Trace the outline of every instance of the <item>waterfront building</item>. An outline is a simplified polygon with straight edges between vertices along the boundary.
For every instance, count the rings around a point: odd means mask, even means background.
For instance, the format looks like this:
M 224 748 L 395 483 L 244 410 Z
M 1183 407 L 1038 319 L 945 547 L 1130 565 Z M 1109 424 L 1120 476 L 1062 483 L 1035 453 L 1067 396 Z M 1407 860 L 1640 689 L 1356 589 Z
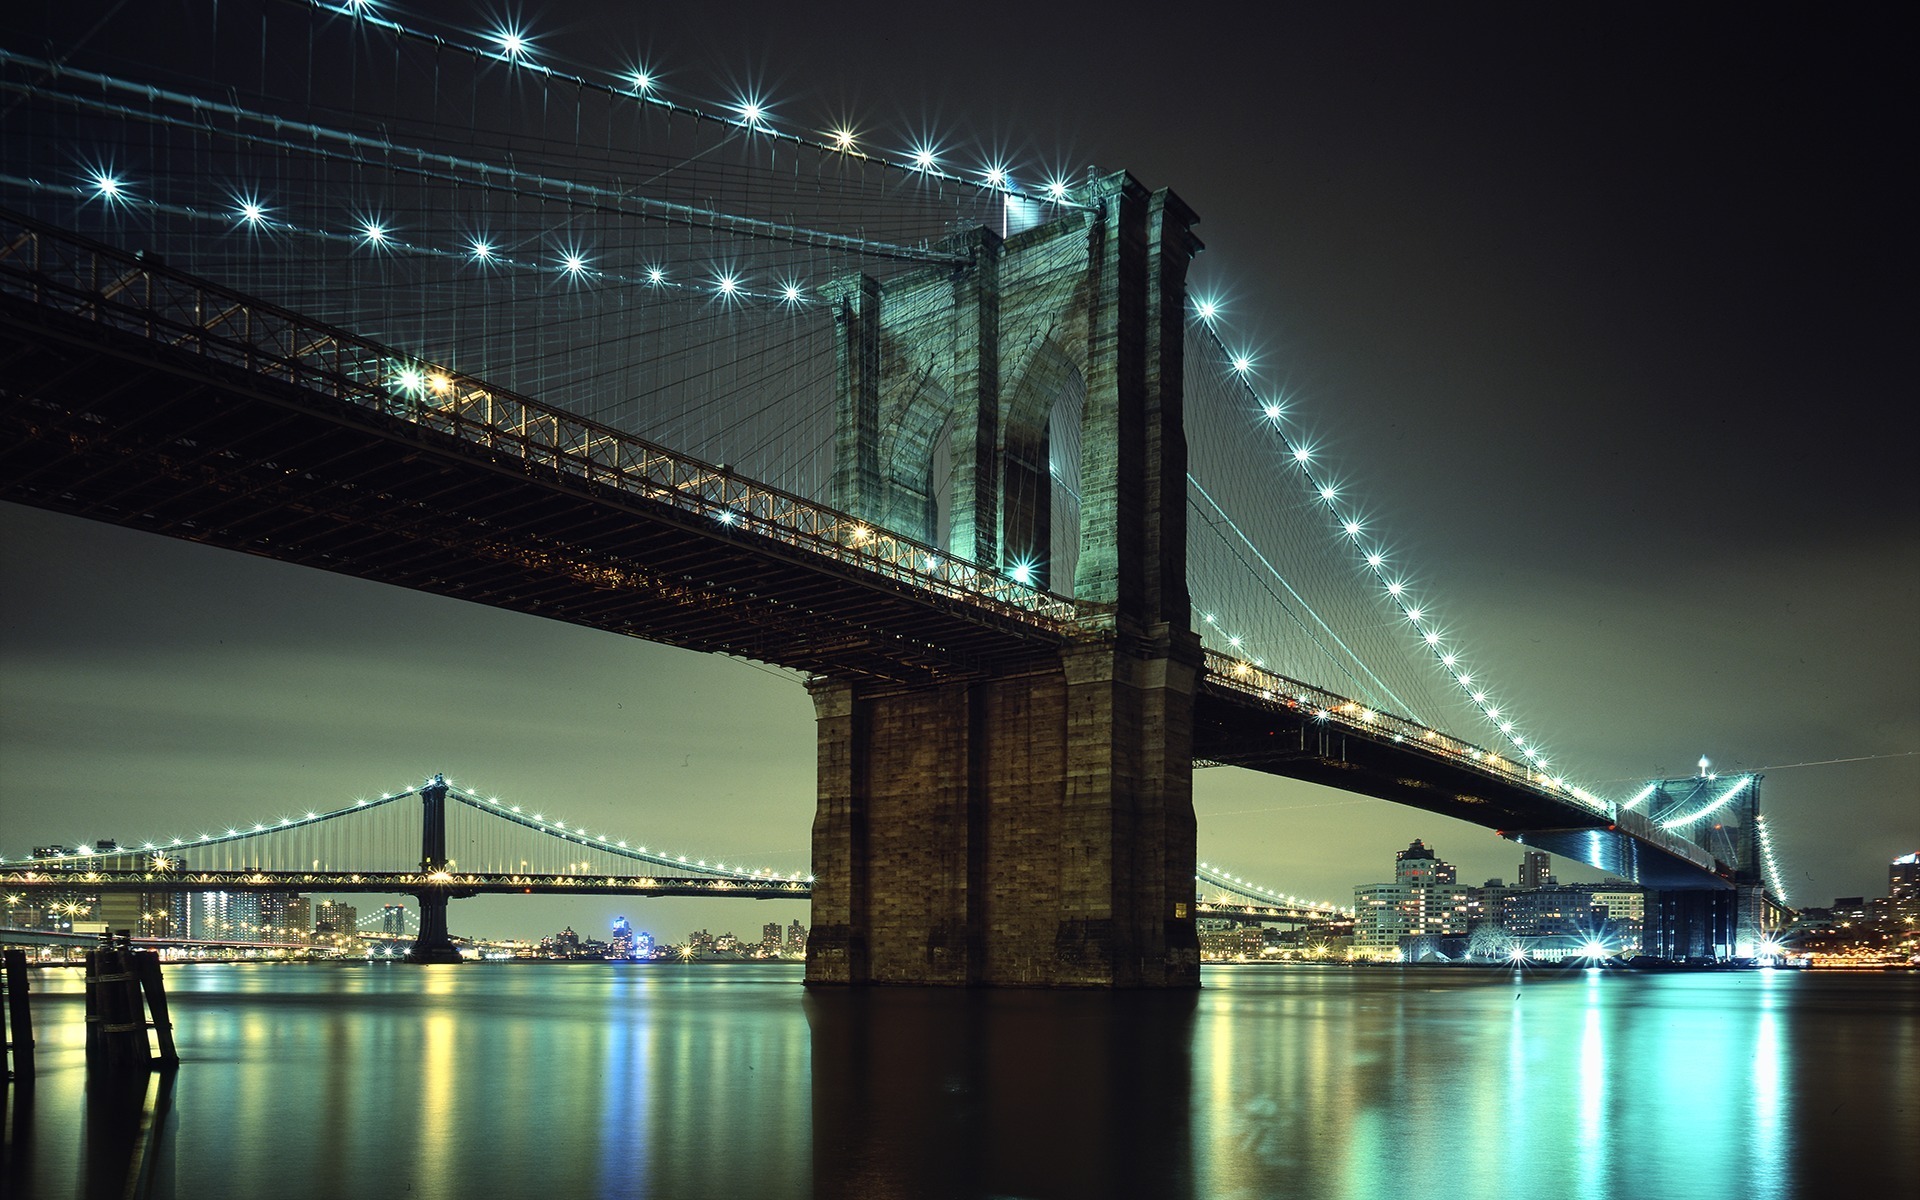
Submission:
M 1354 899 L 1355 925 L 1353 937 L 1353 954 L 1361 958 L 1397 958 L 1401 939 L 1414 931 L 1407 913 L 1412 906 L 1411 889 L 1397 883 L 1364 884 L 1355 888 Z
M 796 919 L 788 927 L 786 934 L 785 952 L 789 957 L 804 958 L 806 950 L 807 929 Z
M 1591 892 L 1579 887 L 1555 885 L 1518 891 L 1508 896 L 1503 903 L 1503 927 L 1516 938 L 1531 939 L 1558 937 L 1589 937 L 1608 930 L 1607 908 L 1595 903 Z
M 763 927 L 763 934 L 760 945 L 761 953 L 768 957 L 775 957 L 780 954 L 782 942 L 782 932 L 778 921 L 766 923 Z
M 1614 949 L 1621 953 L 1630 954 L 1639 951 L 1644 924 L 1645 891 L 1621 880 L 1610 879 L 1599 885 L 1586 885 L 1592 904 L 1606 911 L 1608 923 L 1614 935 Z

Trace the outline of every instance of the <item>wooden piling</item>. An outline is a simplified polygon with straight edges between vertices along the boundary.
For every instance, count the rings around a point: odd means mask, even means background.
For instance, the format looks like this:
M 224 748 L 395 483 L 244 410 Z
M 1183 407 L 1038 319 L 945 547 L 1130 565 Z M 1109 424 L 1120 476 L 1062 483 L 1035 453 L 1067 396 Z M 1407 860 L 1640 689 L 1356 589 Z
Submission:
M 10 949 L 0 953 L 0 978 L 4 979 L 6 1047 L 9 1058 L 9 1077 L 25 1083 L 34 1079 L 34 1040 L 30 1006 L 28 1001 L 29 981 L 24 950 Z
M 157 1063 L 163 1070 L 177 1069 L 180 1060 L 175 1046 L 169 1008 L 158 953 L 153 951 L 139 951 L 132 954 L 133 966 L 145 995 L 147 1009 L 151 1017 L 151 1027 L 156 1031 L 158 1046 Z
M 101 1010 L 97 979 L 100 968 L 100 951 L 90 950 L 85 953 L 83 959 L 85 1041 L 85 1059 L 90 1070 L 104 1065 L 104 1045 L 101 1034 Z

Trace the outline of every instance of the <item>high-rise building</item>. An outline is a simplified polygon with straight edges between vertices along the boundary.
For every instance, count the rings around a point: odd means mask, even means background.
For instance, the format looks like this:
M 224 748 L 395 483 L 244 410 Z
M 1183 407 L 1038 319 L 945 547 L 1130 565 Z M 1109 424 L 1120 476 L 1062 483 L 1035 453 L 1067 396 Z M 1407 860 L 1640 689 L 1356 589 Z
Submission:
M 615 916 L 612 925 L 613 934 L 610 944 L 610 956 L 617 959 L 628 959 L 639 957 L 636 952 L 637 939 L 626 916 Z
M 227 941 L 261 941 L 263 894 L 240 892 L 210 892 L 200 894 L 191 917 L 191 937 L 204 940 Z
M 1389 957 L 1399 952 L 1404 938 L 1413 937 L 1466 936 L 1474 924 L 1476 889 L 1458 884 L 1455 865 L 1442 860 L 1422 841 L 1417 839 L 1396 855 L 1394 882 L 1362 885 L 1355 889 L 1355 928 L 1352 947 L 1360 957 Z
M 190 894 L 182 891 L 165 890 L 141 894 L 140 932 L 143 936 L 155 938 L 186 938 L 190 927 Z
M 303 936 L 310 927 L 310 902 L 304 897 L 289 893 L 262 893 L 259 898 L 259 917 L 256 937 L 250 940 L 281 942 L 294 942 L 304 940 Z
M 1405 851 L 1396 852 L 1396 881 L 1407 886 L 1423 888 L 1438 883 L 1456 883 L 1456 871 L 1453 865 L 1437 858 L 1432 849 L 1426 846 L 1422 840 L 1416 838 Z
M 1414 931 L 1407 911 L 1412 907 L 1412 889 L 1397 883 L 1379 883 L 1356 886 L 1354 893 L 1355 928 L 1353 938 L 1353 950 L 1358 957 L 1391 957 L 1397 954 L 1401 938 L 1411 935 Z
M 327 947 L 350 953 L 358 936 L 358 915 L 356 906 L 334 901 L 326 901 L 314 908 L 314 933 L 313 944 L 317 947 Z
M 796 919 L 789 925 L 786 933 L 785 952 L 788 957 L 804 957 L 806 950 L 807 929 Z
M 1889 898 L 1896 901 L 1920 895 L 1920 853 L 1909 853 L 1893 860 L 1889 868 Z
M 781 928 L 778 922 L 768 922 L 763 927 L 763 935 L 760 945 L 762 953 L 768 956 L 777 956 L 780 952 L 782 941 Z
M 1551 867 L 1551 857 L 1546 851 L 1526 850 L 1519 868 L 1518 888 L 1527 889 L 1552 886 L 1556 883 Z

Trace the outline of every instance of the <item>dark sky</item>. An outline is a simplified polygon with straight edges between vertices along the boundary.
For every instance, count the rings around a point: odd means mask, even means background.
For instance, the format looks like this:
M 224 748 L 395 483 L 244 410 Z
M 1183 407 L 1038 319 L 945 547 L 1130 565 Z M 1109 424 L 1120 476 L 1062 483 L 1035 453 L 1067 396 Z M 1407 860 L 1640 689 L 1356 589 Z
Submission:
M 1172 6 L 1150 19 L 1100 7 L 638 6 L 608 1 L 523 10 L 540 47 L 608 71 L 640 52 L 686 94 L 720 108 L 743 81 L 763 87 L 789 128 L 818 128 L 851 111 L 876 148 L 935 134 L 956 166 L 1005 152 L 1027 176 L 1092 164 L 1177 190 L 1203 217 L 1195 284 L 1225 296 L 1229 323 L 1285 381 L 1313 435 L 1409 557 L 1477 660 L 1604 789 L 1689 770 L 1702 753 L 1727 771 L 1767 768 L 1762 795 L 1796 903 L 1885 892 L 1887 860 L 1920 847 L 1920 541 L 1916 531 L 1911 89 L 1903 31 L 1868 9 L 1582 6 Z M 814 788 L 810 706 L 792 675 L 13 508 L 0 509 L 0 848 L 157 832 L 334 804 L 437 771 L 587 823 L 731 860 L 804 863 Z M 1473 879 L 1514 875 L 1520 850 L 1479 828 L 1299 784 L 1210 768 L 1196 778 L 1201 856 L 1288 891 L 1346 901 L 1416 835 Z M 744 932 L 797 906 L 477 901 L 455 908 L 455 928 L 511 933 L 603 926 L 615 910 L 676 939 L 695 925 Z M 475 30 L 490 24 L 485 5 L 431 5 Z

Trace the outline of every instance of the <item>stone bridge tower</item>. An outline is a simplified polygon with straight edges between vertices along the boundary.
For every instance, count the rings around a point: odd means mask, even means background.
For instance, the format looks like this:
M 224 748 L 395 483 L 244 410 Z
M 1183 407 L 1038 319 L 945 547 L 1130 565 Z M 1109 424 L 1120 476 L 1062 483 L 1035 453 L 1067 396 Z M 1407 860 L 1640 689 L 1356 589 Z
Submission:
M 834 506 L 1076 598 L 1087 632 L 1037 670 L 907 689 L 820 678 L 812 684 L 818 727 L 818 805 L 813 834 L 814 899 L 807 982 L 1120 987 L 1197 987 L 1191 749 L 1193 702 L 1202 659 L 1187 596 L 1183 340 L 1195 216 L 1177 197 L 1116 174 L 1075 196 L 1088 207 L 1005 239 L 981 229 L 948 242 L 961 261 L 890 279 L 842 279 L 829 294 L 840 326 Z M 1078 539 L 1052 528 L 1051 440 L 1056 416 L 1079 420 Z M 944 456 L 952 469 L 936 480 L 935 459 Z

